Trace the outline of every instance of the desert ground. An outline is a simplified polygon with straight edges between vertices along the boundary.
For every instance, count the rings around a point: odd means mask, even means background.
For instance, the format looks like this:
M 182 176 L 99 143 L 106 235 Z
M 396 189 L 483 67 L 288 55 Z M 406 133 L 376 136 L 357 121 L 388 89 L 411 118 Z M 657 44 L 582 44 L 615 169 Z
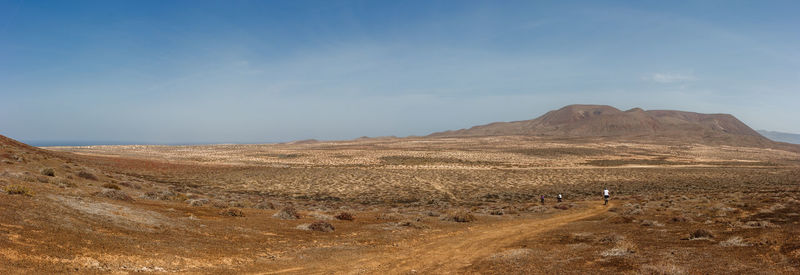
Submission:
M 366 138 L 348 141 L 304 141 L 280 144 L 179 146 L 102 146 L 34 148 L 3 139 L 0 158 L 0 271 L 15 273 L 123 273 L 146 272 L 284 274 L 540 274 L 628 273 L 632 274 L 761 273 L 799 273 L 800 262 L 800 152 L 765 148 L 675 143 L 624 142 L 586 139 L 560 140 L 519 136 L 450 138 Z M 605 187 L 611 191 L 610 205 L 603 205 L 601 193 Z M 564 195 L 564 202 L 554 200 L 559 193 Z

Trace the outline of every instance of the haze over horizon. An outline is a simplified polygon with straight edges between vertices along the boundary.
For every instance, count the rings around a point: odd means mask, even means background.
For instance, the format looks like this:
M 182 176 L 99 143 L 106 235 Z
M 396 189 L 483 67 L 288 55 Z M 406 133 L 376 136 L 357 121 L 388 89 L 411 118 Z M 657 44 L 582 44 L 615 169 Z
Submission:
M 350 139 L 362 136 L 421 135 L 494 122 L 531 119 L 569 104 L 605 104 L 624 110 L 634 107 L 732 114 L 754 129 L 799 133 L 800 69 L 799 1 L 756 1 L 617 2 L 570 1 L 554 3 L 469 1 L 404 1 L 400 2 L 338 1 L 13 1 L 0 0 L 0 134 L 24 141 L 99 141 L 145 143 L 249 143 L 315 139 Z

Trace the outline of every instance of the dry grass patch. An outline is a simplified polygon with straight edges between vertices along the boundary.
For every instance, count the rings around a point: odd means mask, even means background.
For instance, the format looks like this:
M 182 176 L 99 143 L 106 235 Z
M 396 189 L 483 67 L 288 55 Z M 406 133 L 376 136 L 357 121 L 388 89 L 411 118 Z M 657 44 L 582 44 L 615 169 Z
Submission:
M 476 221 L 477 220 L 475 216 L 470 213 L 466 211 L 459 211 L 452 213 L 443 217 L 443 221 L 444 220 L 455 222 L 463 223 Z
M 720 246 L 727 247 L 740 247 L 751 246 L 751 244 L 745 241 L 742 237 L 738 236 L 734 236 L 732 237 L 719 243 Z
M 34 192 L 29 188 L 25 186 L 19 185 L 9 185 L 5 187 L 5 192 L 10 195 L 18 195 L 29 196 L 29 197 L 34 195 Z

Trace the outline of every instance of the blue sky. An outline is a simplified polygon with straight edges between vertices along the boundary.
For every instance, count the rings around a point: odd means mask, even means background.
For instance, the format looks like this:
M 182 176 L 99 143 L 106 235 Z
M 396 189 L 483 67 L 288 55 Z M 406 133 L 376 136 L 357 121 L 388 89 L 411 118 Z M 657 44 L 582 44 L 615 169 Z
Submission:
M 104 141 L 150 143 L 272 142 L 305 139 L 347 139 L 361 136 L 418 135 L 498 121 L 529 119 L 571 103 L 606 104 L 621 108 L 668 109 L 733 114 L 754 128 L 800 133 L 800 2 L 792 1 L 386 1 L 0 1 L 0 134 L 26 141 Z

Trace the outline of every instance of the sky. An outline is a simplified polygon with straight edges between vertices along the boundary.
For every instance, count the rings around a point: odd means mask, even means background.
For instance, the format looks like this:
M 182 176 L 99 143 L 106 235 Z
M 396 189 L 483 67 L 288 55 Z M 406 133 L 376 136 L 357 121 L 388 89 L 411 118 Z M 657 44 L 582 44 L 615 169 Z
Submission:
M 800 1 L 296 1 L 46 1 L 0 0 L 0 134 L 27 142 L 138 143 L 188 144 L 199 143 L 260 143 L 310 139 L 333 140 L 372 136 L 410 136 L 495 122 L 531 119 L 569 104 L 606 104 L 624 110 L 636 107 L 732 114 L 753 128 L 800 133 Z

